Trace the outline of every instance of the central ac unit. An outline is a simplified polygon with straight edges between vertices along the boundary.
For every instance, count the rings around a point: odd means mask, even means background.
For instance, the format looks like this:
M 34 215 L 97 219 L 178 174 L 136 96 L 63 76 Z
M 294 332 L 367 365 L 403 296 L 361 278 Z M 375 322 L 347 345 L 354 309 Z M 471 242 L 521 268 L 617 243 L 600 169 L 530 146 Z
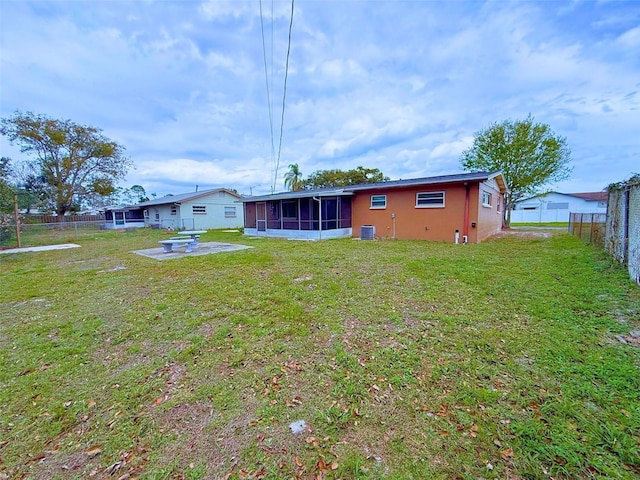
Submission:
M 375 236 L 375 226 L 373 225 L 364 225 L 362 226 L 361 227 L 361 240 L 373 240 Z

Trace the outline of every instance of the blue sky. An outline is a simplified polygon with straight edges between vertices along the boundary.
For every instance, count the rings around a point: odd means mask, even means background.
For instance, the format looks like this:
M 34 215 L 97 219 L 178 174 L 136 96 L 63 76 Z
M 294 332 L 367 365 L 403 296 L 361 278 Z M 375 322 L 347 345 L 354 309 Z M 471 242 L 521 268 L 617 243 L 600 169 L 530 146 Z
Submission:
M 320 169 L 378 168 L 393 179 L 460 173 L 460 153 L 471 145 L 474 133 L 496 121 L 525 119 L 528 114 L 568 139 L 574 167 L 570 180 L 548 187 L 563 192 L 597 191 L 640 170 L 640 2 L 505 2 L 476 2 L 296 0 L 294 9 L 281 156 L 275 191 L 283 190 L 283 176 L 290 163 L 297 163 L 305 176 Z M 55 1 L 0 1 L 0 116 L 5 117 L 20 109 L 102 128 L 105 135 L 123 145 L 136 166 L 121 185 L 139 184 L 159 196 L 217 187 L 235 188 L 244 195 L 270 193 L 275 174 L 266 84 L 271 92 L 274 144 L 278 151 L 291 1 L 262 0 L 262 28 L 259 1 Z M 0 154 L 17 160 L 25 157 L 0 137 Z

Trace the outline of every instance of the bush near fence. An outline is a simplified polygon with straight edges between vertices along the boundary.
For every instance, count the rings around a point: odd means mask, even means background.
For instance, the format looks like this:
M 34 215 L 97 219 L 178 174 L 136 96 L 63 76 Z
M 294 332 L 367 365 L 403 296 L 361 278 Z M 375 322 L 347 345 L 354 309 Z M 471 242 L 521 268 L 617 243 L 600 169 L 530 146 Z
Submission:
M 15 229 L 14 216 L 9 214 L 0 213 L 0 245 L 10 242 L 15 233 Z

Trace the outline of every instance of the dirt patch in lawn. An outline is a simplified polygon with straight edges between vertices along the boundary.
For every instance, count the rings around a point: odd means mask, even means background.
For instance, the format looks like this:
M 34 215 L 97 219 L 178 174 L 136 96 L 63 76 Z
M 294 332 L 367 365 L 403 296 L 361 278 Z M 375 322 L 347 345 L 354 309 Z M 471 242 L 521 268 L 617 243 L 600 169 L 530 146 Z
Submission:
M 173 440 L 165 447 L 160 457 L 162 463 L 170 463 L 175 459 L 181 459 L 175 470 L 186 471 L 196 465 L 204 465 L 210 478 L 224 478 L 238 466 L 241 453 L 255 443 L 255 430 L 250 426 L 254 418 L 254 409 L 248 406 L 243 413 L 221 424 L 223 413 L 216 411 L 209 402 L 196 402 L 187 404 L 180 404 L 153 414 L 160 431 L 172 436 Z
M 532 230 L 524 230 L 511 229 L 507 230 L 503 230 L 492 238 L 496 238 L 515 237 L 528 239 L 543 238 L 548 238 L 557 233 L 552 231 Z

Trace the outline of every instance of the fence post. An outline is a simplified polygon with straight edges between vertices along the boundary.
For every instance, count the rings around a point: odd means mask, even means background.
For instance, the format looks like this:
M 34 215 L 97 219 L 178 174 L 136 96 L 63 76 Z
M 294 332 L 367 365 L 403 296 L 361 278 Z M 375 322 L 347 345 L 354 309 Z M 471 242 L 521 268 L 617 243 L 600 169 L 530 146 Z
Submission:
M 578 238 L 582 239 L 582 227 L 583 215 L 581 214 L 577 214 L 579 215 L 579 219 Z
M 21 246 L 20 225 L 19 217 L 18 204 L 18 198 L 17 194 L 14 194 L 14 205 L 15 227 L 16 231 L 17 247 L 20 248 Z

